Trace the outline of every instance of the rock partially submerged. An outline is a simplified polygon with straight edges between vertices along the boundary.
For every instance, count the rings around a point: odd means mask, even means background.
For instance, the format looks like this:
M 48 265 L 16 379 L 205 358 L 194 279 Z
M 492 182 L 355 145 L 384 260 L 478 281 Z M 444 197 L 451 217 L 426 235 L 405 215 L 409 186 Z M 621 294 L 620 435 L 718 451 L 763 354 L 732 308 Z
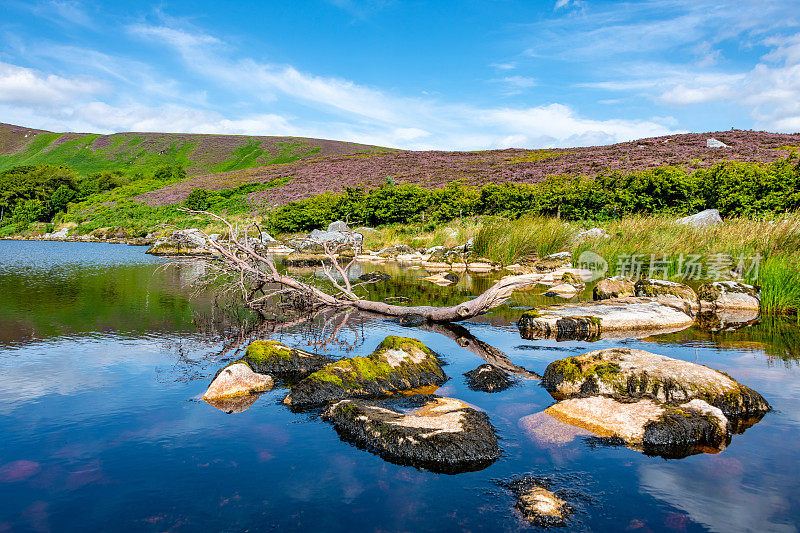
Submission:
M 323 413 L 323 418 L 332 422 L 342 438 L 379 455 L 383 458 L 392 462 L 425 468 L 436 472 L 455 473 L 483 469 L 498 459 L 501 453 L 494 430 L 487 415 L 474 409 L 458 399 L 435 397 L 422 397 L 416 401 L 422 404 L 415 409 L 405 412 L 387 407 L 380 403 L 362 400 L 343 400 L 329 406 Z
M 760 308 L 760 292 L 756 287 L 738 282 L 734 281 L 720 281 L 722 282 L 705 283 L 698 288 L 698 294 L 701 310 L 735 309 L 748 310 L 754 310 L 758 311 Z
M 609 277 L 598 282 L 593 289 L 593 300 L 597 301 L 615 298 L 622 298 L 635 296 L 635 285 L 633 281 L 628 278 L 620 276 Z
M 517 324 L 523 338 L 536 340 L 546 338 L 585 340 L 603 337 L 645 336 L 657 332 L 670 332 L 684 329 L 693 323 L 693 319 L 683 305 L 657 301 L 649 298 L 621 298 L 580 304 L 567 304 L 528 311 L 523 314 Z
M 236 414 L 241 413 L 249 409 L 258 399 L 261 395 L 261 393 L 255 393 L 247 395 L 216 399 L 205 399 L 206 402 L 213 407 L 228 414 Z
M 716 449 L 722 449 L 731 441 L 728 420 L 721 410 L 698 398 L 673 407 L 650 399 L 623 402 L 604 396 L 594 396 L 585 398 L 574 398 L 558 402 L 543 412 L 560 421 L 586 429 L 598 436 L 622 441 L 627 445 L 648 454 L 669 457 L 682 457 L 695 453 L 698 445 Z
M 153 255 L 174 256 L 202 256 L 211 255 L 212 251 L 208 244 L 208 238 L 198 229 L 187 229 L 175 231 L 169 235 L 158 239 L 145 253 Z
M 568 508 L 566 502 L 554 493 L 542 487 L 534 486 L 517 494 L 517 500 L 516 507 L 520 512 L 523 518 L 538 527 L 562 527 L 566 525 L 566 521 L 568 514 Z
M 499 392 L 507 389 L 516 383 L 509 377 L 507 373 L 489 364 L 483 364 L 478 367 L 464 374 L 467 379 L 467 384 L 470 389 L 485 392 Z
M 723 222 L 721 218 L 719 210 L 715 209 L 708 209 L 692 215 L 677 219 L 676 223 L 698 228 L 709 227 L 717 225 Z
M 720 308 L 707 311 L 702 309 L 696 316 L 696 323 L 698 327 L 704 330 L 713 332 L 726 331 L 731 331 L 756 324 L 759 318 L 759 309 L 732 309 Z
M 254 372 L 246 362 L 237 361 L 221 369 L 214 378 L 202 398 L 207 401 L 221 400 L 253 394 L 270 390 L 273 385 L 273 379 L 269 376 Z
M 283 402 L 295 409 L 302 409 L 348 398 L 371 398 L 390 395 L 421 387 L 443 384 L 447 379 L 437 355 L 418 340 L 393 336 L 388 336 L 369 356 L 348 358 L 329 364 L 293 385 L 290 393 Z
M 289 347 L 277 341 L 271 340 L 256 340 L 249 345 L 243 359 L 255 372 L 270 375 L 285 381 L 292 381 L 300 379 L 322 368 L 334 361 L 330 357 Z
M 611 348 L 592 352 L 555 361 L 549 364 L 541 382 L 557 399 L 591 395 L 602 395 L 628 399 L 649 398 L 665 404 L 677 405 L 697 399 L 702 400 L 719 409 L 727 416 L 751 416 L 764 413 L 770 409 L 770 405 L 759 393 L 739 383 L 726 374 L 702 365 L 634 349 L 622 348 Z
M 357 278 L 361 281 L 371 283 L 375 283 L 388 280 L 392 277 L 389 274 L 377 271 L 373 271 L 366 273 L 362 274 Z

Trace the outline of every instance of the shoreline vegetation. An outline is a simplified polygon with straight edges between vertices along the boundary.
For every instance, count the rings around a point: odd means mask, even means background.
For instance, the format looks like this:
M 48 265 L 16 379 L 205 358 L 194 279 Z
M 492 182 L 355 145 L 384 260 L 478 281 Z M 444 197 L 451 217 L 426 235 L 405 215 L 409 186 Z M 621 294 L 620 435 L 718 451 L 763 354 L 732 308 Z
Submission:
M 184 210 L 208 210 L 244 226 L 253 223 L 282 241 L 342 219 L 353 227 L 365 227 L 363 248 L 375 250 L 401 244 L 417 248 L 461 246 L 472 238 L 475 254 L 507 267 L 524 257 L 543 257 L 558 252 L 571 252 L 574 265 L 583 252 L 594 252 L 612 267 L 633 256 L 646 266 L 656 258 L 665 279 L 684 280 L 687 259 L 717 262 L 717 269 L 737 270 L 744 281 L 761 287 L 764 314 L 797 314 L 800 304 L 800 162 L 794 146 L 785 146 L 784 158 L 770 162 L 723 161 L 704 168 L 664 166 L 629 172 L 611 171 L 592 176 L 551 175 L 536 183 L 491 183 L 480 186 L 457 180 L 430 189 L 413 183 L 396 183 L 390 176 L 378 187 L 347 187 L 340 193 L 327 192 L 277 206 L 259 200 L 292 181 L 291 175 L 265 182 L 243 183 L 222 190 L 194 189 L 183 200 L 157 207 L 143 200 L 143 194 L 192 181 L 181 164 L 83 173 L 68 166 L 50 164 L 15 166 L 0 173 L 0 238 L 39 238 L 47 234 L 70 240 L 106 240 L 145 244 L 175 229 L 199 228 L 207 233 L 225 233 L 224 226 Z M 724 222 L 708 228 L 675 224 L 676 218 L 706 209 L 719 209 Z M 698 279 L 714 279 L 701 269 Z M 597 232 L 586 237 L 585 231 L 592 228 Z

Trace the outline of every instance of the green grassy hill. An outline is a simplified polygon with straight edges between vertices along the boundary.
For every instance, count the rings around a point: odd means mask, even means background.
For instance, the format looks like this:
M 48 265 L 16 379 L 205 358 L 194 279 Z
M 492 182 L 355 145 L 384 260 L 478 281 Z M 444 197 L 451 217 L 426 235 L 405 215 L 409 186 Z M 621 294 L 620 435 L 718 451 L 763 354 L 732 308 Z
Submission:
M 287 163 L 333 155 L 340 155 L 379 150 L 378 147 L 345 142 L 309 138 L 256 136 L 157 133 L 121 133 L 109 135 L 78 133 L 57 133 L 0 123 L 0 171 L 23 165 L 51 164 L 56 165 L 66 164 L 81 175 L 107 170 L 135 171 L 146 175 L 163 165 L 185 166 L 188 176 L 246 169 L 274 164 Z

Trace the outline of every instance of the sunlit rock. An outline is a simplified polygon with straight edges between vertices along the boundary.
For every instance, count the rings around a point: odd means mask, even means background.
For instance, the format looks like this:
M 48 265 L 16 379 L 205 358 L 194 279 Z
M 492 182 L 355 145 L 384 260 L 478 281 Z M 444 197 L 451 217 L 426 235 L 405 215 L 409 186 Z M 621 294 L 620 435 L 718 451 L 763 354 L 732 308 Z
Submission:
M 482 469 L 498 459 L 501 453 L 495 433 L 487 415 L 474 409 L 458 399 L 435 397 L 423 397 L 419 406 L 412 410 L 404 411 L 388 408 L 379 403 L 361 400 L 343 400 L 329 406 L 322 415 L 325 419 L 331 421 L 342 438 L 376 453 L 389 461 L 426 468 L 434 471 L 452 473 Z
M 691 310 L 695 310 L 699 308 L 699 300 L 697 295 L 693 289 L 687 285 L 672 281 L 659 279 L 640 279 L 635 284 L 635 295 L 638 297 L 647 297 L 662 301 L 685 303 L 689 305 Z
M 294 408 L 307 408 L 347 398 L 362 398 L 379 397 L 430 385 L 441 385 L 447 379 L 437 355 L 418 340 L 393 336 L 388 336 L 369 356 L 348 358 L 329 364 L 298 382 L 292 385 L 291 392 L 283 402 Z
M 727 416 L 751 415 L 768 411 L 771 407 L 759 393 L 739 383 L 726 374 L 702 365 L 634 349 L 622 348 L 613 348 L 591 352 L 555 361 L 549 364 L 543 376 L 542 385 L 558 399 L 590 395 L 604 395 L 629 398 L 651 398 L 660 402 L 675 404 L 701 399 L 718 408 Z
M 693 320 L 685 306 L 658 301 L 647 298 L 621 298 L 578 304 L 566 304 L 547 307 L 540 310 L 532 310 L 524 312 L 517 323 L 522 338 L 530 339 L 555 338 L 559 340 L 573 339 L 580 340 L 635 336 L 644 336 L 657 332 L 667 332 L 678 331 L 691 325 Z
M 176 256 L 203 256 L 212 254 L 212 250 L 208 244 L 208 238 L 198 229 L 176 230 L 167 236 L 158 239 L 145 253 L 153 255 Z
M 681 457 L 695 453 L 698 446 L 721 450 L 730 442 L 730 431 L 728 420 L 721 410 L 700 399 L 696 399 L 674 406 L 649 399 L 622 402 L 606 396 L 592 396 L 562 400 L 543 412 L 560 421 L 583 428 L 600 437 L 620 440 L 629 446 L 649 454 L 671 457 Z
M 565 526 L 568 513 L 568 509 L 565 501 L 552 492 L 542 487 L 532 487 L 517 494 L 517 501 L 516 506 L 522 515 L 524 519 L 539 527 L 552 527 Z
M 715 209 L 708 209 L 698 213 L 677 219 L 676 223 L 698 228 L 715 226 L 723 222 L 721 218 L 719 210 Z
M 254 372 L 247 363 L 239 361 L 227 366 L 220 370 L 213 380 L 203 397 L 204 400 L 218 400 L 247 395 L 270 390 L 273 385 L 273 379 L 269 376 Z
M 635 296 L 635 286 L 633 281 L 627 278 L 620 276 L 609 277 L 598 282 L 593 289 L 593 300 L 604 300 L 614 298 L 622 298 Z
M 760 291 L 754 286 L 734 281 L 719 281 L 721 282 L 706 283 L 701 285 L 698 289 L 698 294 L 701 310 L 739 309 L 746 310 L 754 310 L 758 311 L 760 308 Z

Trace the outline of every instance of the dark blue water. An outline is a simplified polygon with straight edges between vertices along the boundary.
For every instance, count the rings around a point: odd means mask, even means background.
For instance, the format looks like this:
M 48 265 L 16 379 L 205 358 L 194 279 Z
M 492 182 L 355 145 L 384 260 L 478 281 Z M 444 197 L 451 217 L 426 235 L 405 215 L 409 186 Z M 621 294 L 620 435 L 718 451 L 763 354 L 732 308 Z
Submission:
M 547 477 L 554 489 L 569 490 L 577 510 L 569 529 L 588 531 L 795 531 L 800 517 L 800 463 L 795 456 L 800 429 L 800 376 L 790 345 L 770 342 L 770 330 L 714 337 L 697 331 L 633 341 L 565 342 L 525 342 L 503 313 L 463 324 L 475 336 L 505 352 L 515 363 L 541 373 L 550 361 L 576 353 L 623 344 L 721 369 L 761 393 L 776 408 L 719 454 L 701 454 L 674 461 L 647 456 L 623 447 L 598 446 L 581 437 L 565 443 L 533 439 L 520 425 L 520 419 L 554 403 L 536 381 L 524 381 L 505 392 L 490 394 L 468 390 L 462 374 L 484 362 L 441 334 L 400 327 L 385 320 L 353 316 L 334 344 L 309 346 L 331 330 L 304 323 L 272 335 L 283 342 L 344 356 L 368 354 L 388 334 L 416 337 L 444 356 L 450 381 L 437 393 L 461 399 L 487 411 L 500 436 L 505 456 L 483 471 L 454 475 L 436 474 L 390 463 L 341 441 L 332 427 L 312 414 L 293 414 L 281 404 L 286 390 L 268 391 L 245 412 L 228 415 L 199 400 L 214 372 L 234 354 L 215 356 L 220 346 L 197 330 L 197 312 L 207 307 L 205 299 L 191 300 L 184 286 L 201 268 L 194 264 L 162 268 L 162 262 L 144 255 L 142 248 L 99 244 L 0 242 L 0 527 L 0 531 L 140 530 L 148 531 L 249 530 L 397 531 L 512 531 L 529 529 L 513 509 L 513 496 L 496 483 L 524 473 Z M 781 332 L 797 335 L 791 327 L 781 323 Z

